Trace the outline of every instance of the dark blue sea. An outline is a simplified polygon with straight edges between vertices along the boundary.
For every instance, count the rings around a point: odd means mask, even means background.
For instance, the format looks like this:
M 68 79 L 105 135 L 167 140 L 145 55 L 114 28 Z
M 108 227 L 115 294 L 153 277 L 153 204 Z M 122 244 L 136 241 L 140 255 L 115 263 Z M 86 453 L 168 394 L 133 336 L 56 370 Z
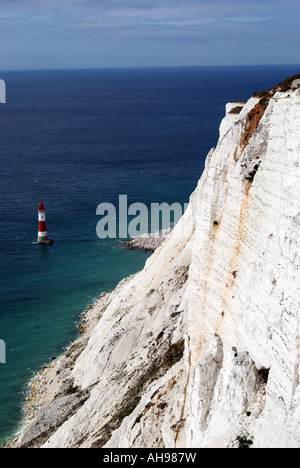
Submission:
M 28 382 L 39 370 L 76 338 L 79 315 L 104 291 L 111 291 L 122 278 L 141 270 L 149 254 L 118 248 L 118 239 L 100 240 L 95 233 L 99 218 L 96 214 L 97 206 L 104 201 L 118 205 L 119 194 L 127 194 L 129 203 L 142 202 L 148 206 L 152 203 L 187 203 L 202 173 L 207 153 L 217 142 L 220 122 L 224 115 L 226 102 L 234 100 L 247 100 L 254 91 L 270 88 L 299 71 L 297 66 L 266 67 L 120 69 L 57 71 L 0 72 L 7 85 L 7 104 L 0 106 L 0 151 L 1 173 L 0 200 L 0 291 L 0 338 L 7 343 L 7 364 L 0 364 L 0 443 L 18 430 Z M 54 245 L 48 247 L 37 245 L 37 208 L 40 201 L 46 205 L 48 234 L 55 241 Z

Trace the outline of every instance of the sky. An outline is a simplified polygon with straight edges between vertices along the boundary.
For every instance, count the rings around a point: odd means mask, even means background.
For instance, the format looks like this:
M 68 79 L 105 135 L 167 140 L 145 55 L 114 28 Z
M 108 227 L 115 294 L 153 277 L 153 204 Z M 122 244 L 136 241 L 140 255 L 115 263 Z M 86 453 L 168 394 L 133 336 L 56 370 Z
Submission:
M 168 66 L 299 64 L 300 46 L 300 0 L 132 0 L 0 0 L 0 70 L 48 69 L 63 68 L 90 68 Z

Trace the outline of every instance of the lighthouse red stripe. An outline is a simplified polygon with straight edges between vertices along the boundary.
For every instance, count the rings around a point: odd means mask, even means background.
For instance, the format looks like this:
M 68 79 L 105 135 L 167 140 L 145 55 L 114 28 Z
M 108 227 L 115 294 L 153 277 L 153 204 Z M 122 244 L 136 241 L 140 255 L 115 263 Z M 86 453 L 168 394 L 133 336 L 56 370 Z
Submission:
M 44 221 L 39 221 L 39 226 L 38 228 L 39 232 L 45 232 L 47 230 L 46 227 L 46 222 Z

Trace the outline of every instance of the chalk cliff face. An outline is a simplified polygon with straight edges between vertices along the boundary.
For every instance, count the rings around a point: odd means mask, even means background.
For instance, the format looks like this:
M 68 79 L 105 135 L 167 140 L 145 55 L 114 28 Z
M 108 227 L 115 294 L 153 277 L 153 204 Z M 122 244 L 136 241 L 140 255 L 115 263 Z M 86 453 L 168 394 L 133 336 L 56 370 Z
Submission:
M 114 292 L 102 296 L 85 317 L 87 323 L 79 340 L 38 378 L 35 395 L 45 407 L 15 442 L 15 446 L 36 447 L 300 447 L 300 392 L 299 379 L 300 345 L 299 307 L 300 179 L 300 76 L 290 79 L 270 91 L 257 93 L 247 102 L 236 102 L 227 107 L 228 113 L 221 125 L 219 144 L 208 155 L 205 169 L 185 214 L 165 241 L 148 260 L 143 271 L 121 282 Z M 50 384 L 41 392 L 45 382 Z

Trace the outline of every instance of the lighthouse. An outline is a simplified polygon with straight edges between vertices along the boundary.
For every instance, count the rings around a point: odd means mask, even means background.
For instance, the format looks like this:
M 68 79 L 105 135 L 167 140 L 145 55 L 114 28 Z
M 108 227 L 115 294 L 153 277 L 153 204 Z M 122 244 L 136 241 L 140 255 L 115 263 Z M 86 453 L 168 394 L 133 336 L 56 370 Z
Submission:
M 37 242 L 40 244 L 47 244 L 45 245 L 53 244 L 53 240 L 49 240 L 46 225 L 46 217 L 44 205 L 41 201 L 39 204 L 38 210 L 38 235 Z

